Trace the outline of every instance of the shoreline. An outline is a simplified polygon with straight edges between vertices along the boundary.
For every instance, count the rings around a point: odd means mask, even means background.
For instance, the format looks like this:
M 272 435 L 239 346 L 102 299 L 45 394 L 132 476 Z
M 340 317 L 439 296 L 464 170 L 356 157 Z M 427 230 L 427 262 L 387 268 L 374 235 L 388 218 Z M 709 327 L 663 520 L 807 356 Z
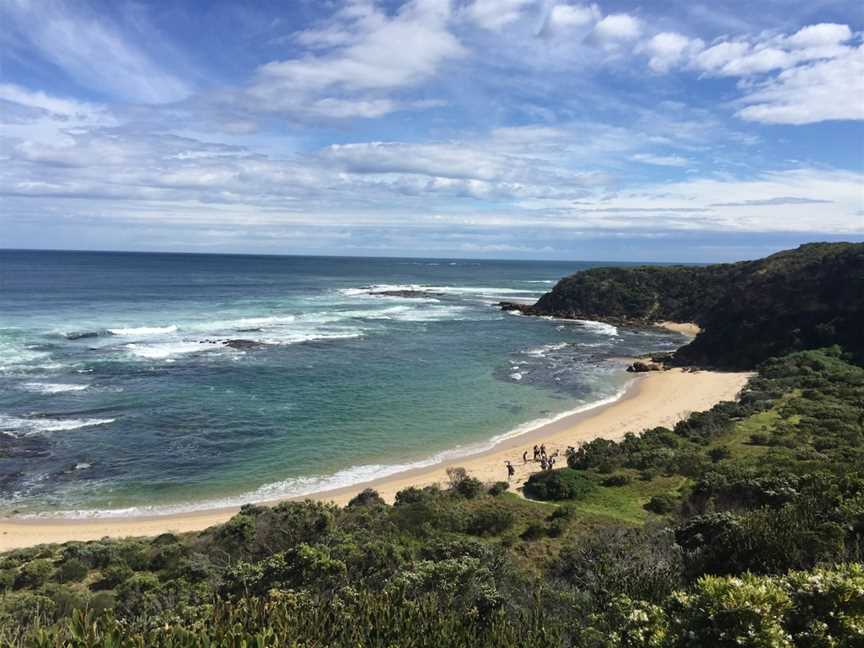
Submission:
M 253 502 L 262 505 L 272 505 L 281 501 L 310 499 L 344 505 L 355 495 L 366 488 L 373 488 L 391 504 L 397 492 L 411 486 L 422 487 L 447 481 L 446 468 L 463 467 L 473 476 L 485 482 L 506 480 L 505 460 L 510 460 L 517 470 L 510 489 L 518 489 L 531 473 L 539 471 L 539 464 L 522 462 L 522 451 L 531 449 L 534 444 L 545 443 L 549 452 L 561 450 L 560 466 L 564 464 L 563 454 L 566 447 L 596 438 L 620 439 L 628 432 L 637 432 L 659 426 L 670 426 L 694 412 L 709 409 L 719 401 L 734 399 L 752 374 L 743 372 L 687 371 L 672 369 L 635 377 L 619 399 L 558 418 L 529 431 L 502 440 L 487 450 L 424 467 L 419 467 L 361 483 L 308 495 Z M 239 505 L 191 512 L 134 517 L 71 518 L 0 518 L 0 551 L 50 543 L 93 540 L 109 537 L 151 536 L 167 532 L 181 533 L 201 530 L 226 521 L 240 509 Z

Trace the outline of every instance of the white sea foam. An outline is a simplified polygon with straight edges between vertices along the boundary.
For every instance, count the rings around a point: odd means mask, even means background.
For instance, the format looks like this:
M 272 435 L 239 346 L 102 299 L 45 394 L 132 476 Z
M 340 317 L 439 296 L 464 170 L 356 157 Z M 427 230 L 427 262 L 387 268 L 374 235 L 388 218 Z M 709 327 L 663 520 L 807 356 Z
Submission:
M 525 355 L 536 357 L 544 357 L 551 351 L 555 351 L 563 349 L 570 345 L 567 341 L 559 343 L 548 344 L 537 348 L 527 350 L 522 352 Z
M 97 418 L 85 419 L 65 419 L 31 418 L 16 417 L 0 414 L 0 432 L 16 437 L 71 430 L 108 424 L 114 422 L 114 418 L 101 419 Z
M 117 336 L 150 336 L 174 333 L 178 330 L 176 325 L 169 325 L 167 326 L 135 327 L 107 329 L 110 334 Z
M 172 358 L 173 356 L 192 353 L 198 353 L 211 350 L 215 347 L 222 347 L 222 343 L 214 344 L 210 344 L 192 341 L 180 341 L 176 342 L 170 342 L 150 344 L 132 343 L 126 344 L 125 347 L 132 355 L 142 358 L 154 360 Z
M 516 295 L 522 295 L 526 298 L 542 294 L 536 291 L 516 288 L 481 286 L 445 286 L 410 284 L 377 284 L 364 287 L 339 289 L 338 292 L 346 296 L 355 297 L 365 296 L 380 297 L 391 297 L 382 293 L 402 291 L 410 291 L 418 293 L 426 293 L 433 297 L 437 294 L 444 294 L 448 295 L 492 298 Z
M 291 313 L 287 315 L 278 315 L 241 318 L 229 320 L 218 320 L 205 322 L 193 323 L 182 326 L 182 330 L 186 331 L 204 333 L 209 333 L 229 331 L 235 331 L 239 329 L 270 328 L 282 326 L 289 324 L 296 321 L 297 317 Z
M 613 325 L 607 323 L 589 320 L 574 320 L 592 332 L 604 335 L 613 336 L 618 336 L 618 329 Z
M 515 372 L 510 374 L 510 378 L 517 381 L 521 381 L 523 374 L 519 372 Z
M 25 390 L 44 394 L 55 394 L 69 392 L 78 392 L 86 389 L 90 386 L 85 384 L 49 383 L 31 382 L 21 384 Z

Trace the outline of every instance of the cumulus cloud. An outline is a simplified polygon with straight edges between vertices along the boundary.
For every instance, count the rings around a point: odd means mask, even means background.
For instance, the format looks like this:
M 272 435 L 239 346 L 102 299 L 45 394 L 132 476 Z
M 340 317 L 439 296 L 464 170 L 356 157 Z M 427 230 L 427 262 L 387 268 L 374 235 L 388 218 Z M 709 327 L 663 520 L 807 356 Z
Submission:
M 329 49 L 324 53 L 266 63 L 259 70 L 247 94 L 263 110 L 303 111 L 330 117 L 377 117 L 408 106 L 381 94 L 415 85 L 436 75 L 446 62 L 464 57 L 469 52 L 450 31 L 448 25 L 452 15 L 449 3 L 436 0 L 412 0 L 391 17 L 370 3 L 354 3 L 336 16 L 337 25 L 324 29 L 304 32 L 297 36 L 306 45 L 326 45 Z
M 860 46 L 844 55 L 831 60 L 795 67 L 784 71 L 775 78 L 757 86 L 740 100 L 748 106 L 736 112 L 738 116 L 749 121 L 777 124 L 805 124 L 829 120 L 864 120 L 864 46 Z
M 565 32 L 574 29 L 580 29 L 594 24 L 602 18 L 602 13 L 596 4 L 586 5 L 556 4 L 549 13 L 547 21 L 548 30 Z
M 607 15 L 595 25 L 591 35 L 591 40 L 605 46 L 613 46 L 623 42 L 632 41 L 638 38 L 642 30 L 641 25 L 639 20 L 625 13 Z
M 481 28 L 493 31 L 498 31 L 522 18 L 526 9 L 535 4 L 535 0 L 475 0 L 464 9 L 464 14 L 467 19 Z
M 636 51 L 648 57 L 648 66 L 657 73 L 666 73 L 675 68 L 694 70 L 708 77 L 736 77 L 747 81 L 739 84 L 743 94 L 738 103 L 746 106 L 737 111 L 737 116 L 748 121 L 782 124 L 804 124 L 830 120 L 864 120 L 864 63 L 862 59 L 862 46 L 853 44 L 855 36 L 847 24 L 821 23 L 803 27 L 792 34 L 764 33 L 754 37 L 723 38 L 706 47 L 702 40 L 671 32 L 659 33 L 637 46 Z
M 663 73 L 678 65 L 703 49 L 705 43 L 700 39 L 692 39 L 675 32 L 663 32 L 655 35 L 638 49 L 649 56 L 649 65 L 654 72 Z

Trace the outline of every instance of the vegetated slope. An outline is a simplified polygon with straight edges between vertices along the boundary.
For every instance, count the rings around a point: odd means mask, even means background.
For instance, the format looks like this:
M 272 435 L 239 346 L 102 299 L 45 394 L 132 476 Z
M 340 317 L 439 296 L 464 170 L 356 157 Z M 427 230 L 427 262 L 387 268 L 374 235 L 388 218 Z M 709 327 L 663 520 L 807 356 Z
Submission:
M 737 402 L 727 402 L 678 423 L 673 429 L 659 427 L 617 442 L 597 439 L 568 454 L 568 468 L 543 473 L 547 503 L 527 501 L 454 470 L 450 487 L 401 490 L 392 507 L 368 491 L 343 508 L 312 502 L 285 502 L 272 508 L 249 505 L 227 523 L 200 533 L 34 547 L 0 555 L 0 646 L 192 648 L 203 645 L 316 648 L 386 648 L 392 646 L 474 648 L 597 648 L 711 646 L 864 646 L 864 371 L 837 347 L 797 353 L 764 363 Z M 565 488 L 549 489 L 555 474 Z
M 683 267 L 595 268 L 578 273 L 562 280 L 533 306 L 524 309 L 525 313 L 570 318 L 612 320 L 646 324 L 667 320 L 696 322 L 704 331 L 674 356 L 678 363 L 750 368 L 771 356 L 838 343 L 854 354 L 864 352 L 864 244 L 840 243 L 814 243 L 778 253 L 761 260 L 699 267 Z

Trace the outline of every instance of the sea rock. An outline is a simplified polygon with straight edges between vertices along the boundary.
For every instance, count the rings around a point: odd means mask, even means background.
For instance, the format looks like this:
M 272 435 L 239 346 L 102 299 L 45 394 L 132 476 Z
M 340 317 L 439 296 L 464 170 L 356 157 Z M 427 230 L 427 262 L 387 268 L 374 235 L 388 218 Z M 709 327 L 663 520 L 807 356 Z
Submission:
M 536 314 L 532 305 L 523 303 L 504 301 L 498 302 L 498 306 L 501 310 L 509 312 L 517 312 L 530 315 Z
M 75 340 L 93 338 L 99 337 L 99 332 L 87 332 L 70 332 L 65 334 L 66 339 L 71 340 Z
M 443 296 L 443 293 L 437 292 L 418 290 L 409 290 L 396 290 L 374 291 L 370 291 L 370 294 L 384 296 L 406 298 L 422 298 Z
M 246 339 L 229 339 L 224 341 L 224 345 L 234 349 L 246 349 L 257 348 L 265 346 L 269 346 L 265 343 Z
M 628 372 L 634 372 L 638 373 L 656 371 L 661 371 L 665 368 L 661 365 L 653 362 L 635 361 L 627 369 Z

